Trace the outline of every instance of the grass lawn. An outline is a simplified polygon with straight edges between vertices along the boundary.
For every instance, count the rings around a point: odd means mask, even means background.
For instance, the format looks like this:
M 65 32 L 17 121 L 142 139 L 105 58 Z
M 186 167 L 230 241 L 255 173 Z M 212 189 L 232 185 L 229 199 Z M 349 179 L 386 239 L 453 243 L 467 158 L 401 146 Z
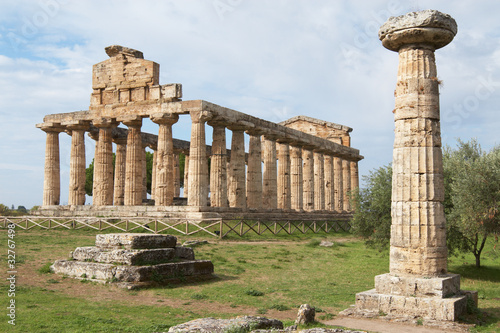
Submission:
M 97 230 L 16 230 L 16 257 L 17 263 L 16 300 L 16 327 L 9 325 L 5 313 L 0 324 L 0 332 L 167 332 L 169 327 L 189 320 L 209 316 L 227 318 L 239 315 L 261 315 L 282 320 L 287 325 L 293 324 L 299 304 L 308 303 L 316 307 L 319 321 L 330 319 L 353 303 L 355 293 L 374 288 L 374 275 L 388 272 L 389 262 L 388 251 L 382 252 L 366 247 L 362 241 L 347 233 L 263 236 L 249 235 L 242 237 L 232 236 L 223 240 L 199 236 L 194 237 L 178 236 L 180 242 L 193 239 L 207 239 L 210 243 L 195 248 L 196 258 L 213 260 L 216 278 L 208 281 L 132 291 L 91 283 L 86 283 L 46 272 L 47 263 L 68 258 L 69 252 L 78 246 L 93 246 Z M 482 269 L 475 269 L 473 255 L 468 255 L 450 258 L 449 265 L 450 272 L 461 274 L 462 289 L 479 291 L 480 320 L 485 323 L 474 330 L 481 332 L 500 332 L 500 258 L 494 253 L 492 241 L 483 255 Z M 4 228 L 0 233 L 2 280 L 7 277 L 7 233 Z M 4 310 L 8 305 L 8 286 L 5 281 L 0 287 L 0 300 Z M 318 242 L 323 239 L 335 242 L 332 248 L 319 247 Z

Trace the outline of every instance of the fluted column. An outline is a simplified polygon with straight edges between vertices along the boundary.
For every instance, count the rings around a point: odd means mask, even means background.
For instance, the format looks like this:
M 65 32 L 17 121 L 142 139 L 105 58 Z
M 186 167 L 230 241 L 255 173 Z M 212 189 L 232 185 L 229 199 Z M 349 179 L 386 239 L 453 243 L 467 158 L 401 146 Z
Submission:
M 227 156 L 226 143 L 225 126 L 218 123 L 209 123 L 209 125 L 213 126 L 213 136 L 212 149 L 211 164 L 210 187 L 211 191 L 210 198 L 210 205 L 213 207 L 228 207 L 227 188 Z
M 116 145 L 115 160 L 114 183 L 114 189 L 113 204 L 116 206 L 120 206 L 124 205 L 125 184 L 126 156 L 126 152 L 127 148 L 126 145 L 127 139 L 115 139 L 113 140 Z
M 262 158 L 262 148 L 260 134 L 261 133 L 249 132 L 249 148 L 247 170 L 247 185 L 246 189 L 247 201 L 247 207 L 249 208 L 262 209 L 263 197 Z
M 142 201 L 147 200 L 147 154 L 146 149 L 148 146 L 144 144 L 142 146 L 141 154 L 142 153 L 141 157 L 142 171 Z
M 309 149 L 302 149 L 303 169 L 303 210 L 310 211 L 314 210 L 314 164 L 313 151 Z
M 175 190 L 174 193 L 174 197 L 180 197 L 180 167 L 179 154 L 175 154 L 174 157 L 174 175 L 175 173 L 174 182 L 174 186 Z
M 359 187 L 359 183 L 358 166 L 358 162 L 356 161 L 352 161 L 350 162 L 351 178 L 351 191 L 356 191 Z
M 188 206 L 206 206 L 208 198 L 208 165 L 206 148 L 205 129 L 205 122 L 211 118 L 211 116 L 208 112 L 200 111 L 190 112 L 192 122 L 191 131 L 190 153 L 188 187 Z
M 141 132 L 142 118 L 138 117 L 131 117 L 123 120 L 123 122 L 128 128 L 126 159 L 125 196 L 124 205 L 129 206 L 140 205 L 142 204 L 143 190 L 143 182 L 142 159 L 143 152 Z
M 263 207 L 269 209 L 275 209 L 278 207 L 277 204 L 277 158 L 276 143 L 275 138 L 266 135 L 262 136 L 263 152 Z
M 229 173 L 228 172 L 229 180 L 229 184 L 228 195 L 230 207 L 242 208 L 246 208 L 246 201 L 245 158 L 244 135 L 243 128 L 237 127 L 229 127 L 232 131 L 231 154 Z
M 101 118 L 93 121 L 94 126 L 99 127 L 99 133 L 95 151 L 94 164 L 93 191 L 93 206 L 104 206 L 113 204 L 113 195 L 114 187 L 113 183 L 114 179 L 113 174 L 113 161 L 112 138 L 112 129 L 117 126 L 117 123 L 111 119 Z
M 325 201 L 325 209 L 329 211 L 335 211 L 334 180 L 334 171 L 333 162 L 334 158 L 330 155 L 324 155 L 324 181 L 325 197 L 324 195 Z
M 291 209 L 298 210 L 303 210 L 303 185 L 302 162 L 302 151 L 301 147 L 291 146 L 290 150 L 291 166 Z
M 59 143 L 59 133 L 64 130 L 61 126 L 44 125 L 40 128 L 46 132 L 45 168 L 44 173 L 43 206 L 54 205 L 60 205 L 60 166 Z
M 319 152 L 314 152 L 314 210 L 325 210 L 325 190 L 324 186 L 325 182 L 324 173 L 324 161 L 323 154 Z
M 343 210 L 348 212 L 351 211 L 351 198 L 350 200 L 351 185 L 350 162 L 347 160 L 343 160 L 342 163 L 343 185 Z
M 291 208 L 291 188 L 290 173 L 291 175 L 290 166 L 290 151 L 288 143 L 283 142 L 279 144 L 278 155 L 278 168 L 277 191 L 277 202 L 278 208 L 287 210 Z
M 344 208 L 344 202 L 343 204 L 344 199 L 343 176 L 342 163 L 342 159 L 338 157 L 334 157 L 333 161 L 334 167 L 334 185 L 335 207 L 335 211 L 342 212 Z
M 70 168 L 69 187 L 68 205 L 85 205 L 85 198 L 86 190 L 85 192 L 86 172 L 85 147 L 85 132 L 88 128 L 88 124 L 77 124 L 73 125 L 69 125 L 68 128 L 70 130 L 71 138 Z
M 169 206 L 173 204 L 173 200 L 175 193 L 175 185 L 174 181 L 175 177 L 173 142 L 172 125 L 178 121 L 179 116 L 176 114 L 158 114 L 151 116 L 151 120 L 159 125 L 156 163 L 155 206 Z
M 156 191 L 157 179 L 156 180 L 157 172 L 157 148 L 154 147 L 153 150 L 153 155 L 152 159 L 153 159 L 152 163 L 151 190 L 151 199 L 154 200 L 155 200 L 156 195 Z
M 189 181 L 189 156 L 187 153 L 185 156 L 184 172 L 183 179 L 184 177 L 184 182 L 183 197 L 188 198 L 189 188 L 188 187 Z

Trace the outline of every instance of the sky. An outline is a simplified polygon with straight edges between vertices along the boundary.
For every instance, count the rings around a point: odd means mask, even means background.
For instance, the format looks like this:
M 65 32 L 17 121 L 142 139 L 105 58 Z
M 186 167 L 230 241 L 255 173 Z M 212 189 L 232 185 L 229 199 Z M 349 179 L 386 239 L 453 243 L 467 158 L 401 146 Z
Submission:
M 34 126 L 47 114 L 87 110 L 90 102 L 92 65 L 107 59 L 104 47 L 115 44 L 141 50 L 145 58 L 160 63 L 160 84 L 179 83 L 183 84 L 183 100 L 201 99 L 273 122 L 279 122 L 298 115 L 304 115 L 352 127 L 351 143 L 365 158 L 359 164 L 361 178 L 372 170 L 391 162 L 394 136 L 393 108 L 398 60 L 397 53 L 384 49 L 377 35 L 378 29 L 389 17 L 427 9 L 435 9 L 451 15 L 458 23 L 458 33 L 452 43 L 435 53 L 440 81 L 441 123 L 443 144 L 455 147 L 458 138 L 466 141 L 475 137 L 486 151 L 500 143 L 500 19 L 500 1 L 450 1 L 318 0 L 144 0 L 140 1 L 112 0 L 18 0 L 14 1 L 0 0 L 0 204 L 30 207 L 42 204 L 45 145 L 46 134 Z M 61 204 L 67 203 L 69 177 L 70 135 L 60 133 L 61 184 Z M 182 116 L 173 129 L 174 137 L 189 140 L 190 119 Z M 95 143 L 86 137 L 87 164 L 93 159 Z M 158 126 L 145 120 L 143 130 L 156 134 Z M 211 133 L 207 130 L 207 142 L 211 143 Z

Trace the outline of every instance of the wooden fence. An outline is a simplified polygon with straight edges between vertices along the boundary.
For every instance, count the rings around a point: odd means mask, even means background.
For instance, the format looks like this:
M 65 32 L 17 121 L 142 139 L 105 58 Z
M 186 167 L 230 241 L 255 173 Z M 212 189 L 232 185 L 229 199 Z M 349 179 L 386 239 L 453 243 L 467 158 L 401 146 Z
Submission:
M 62 229 L 71 229 L 76 230 L 88 228 L 95 230 L 102 231 L 110 229 L 125 232 L 134 232 L 169 233 L 185 235 L 191 235 L 199 233 L 206 233 L 214 237 L 223 238 L 231 234 L 242 236 L 248 233 L 253 233 L 260 235 L 267 233 L 275 235 L 282 233 L 290 234 L 299 233 L 327 233 L 345 231 L 349 231 L 351 226 L 348 221 L 273 221 L 251 220 L 236 220 L 206 219 L 202 221 L 189 219 L 181 219 L 137 217 L 124 218 L 108 217 L 75 217 L 59 218 L 34 216 L 8 217 L 0 216 L 0 227 L 7 228 L 9 224 L 15 224 L 18 229 L 27 230 L 36 228 L 45 230 Z

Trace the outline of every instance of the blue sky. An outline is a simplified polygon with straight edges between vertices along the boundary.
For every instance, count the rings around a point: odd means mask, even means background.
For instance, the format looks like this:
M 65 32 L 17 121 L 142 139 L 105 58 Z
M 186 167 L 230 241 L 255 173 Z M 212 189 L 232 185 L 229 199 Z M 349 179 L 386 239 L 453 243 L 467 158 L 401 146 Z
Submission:
M 457 20 L 459 31 L 454 41 L 436 53 L 439 79 L 443 81 L 441 89 L 442 143 L 455 146 L 457 137 L 466 140 L 475 137 L 486 150 L 499 143 L 500 73 L 500 3 L 495 1 L 416 1 L 240 0 L 142 1 L 102 0 L 43 0 L 37 1 L 18 0 L 0 2 L 0 204 L 31 207 L 42 202 L 45 133 L 35 127 L 46 114 L 85 110 L 90 103 L 92 65 L 108 58 L 103 48 L 114 43 L 143 51 L 145 58 L 160 63 L 160 83 L 183 83 L 183 100 L 202 99 L 277 123 L 297 115 L 305 115 L 353 127 L 352 144 L 366 157 L 360 164 L 360 175 L 392 161 L 394 91 L 397 69 L 397 54 L 383 48 L 377 36 L 378 27 L 389 17 L 417 10 L 436 9 L 449 14 Z M 60 136 L 61 154 L 61 203 L 67 203 L 70 137 L 62 132 Z M 175 138 L 189 139 L 189 118 L 182 119 L 173 128 Z M 93 158 L 94 142 L 86 138 L 87 162 Z M 145 122 L 144 130 L 156 133 L 156 125 Z

